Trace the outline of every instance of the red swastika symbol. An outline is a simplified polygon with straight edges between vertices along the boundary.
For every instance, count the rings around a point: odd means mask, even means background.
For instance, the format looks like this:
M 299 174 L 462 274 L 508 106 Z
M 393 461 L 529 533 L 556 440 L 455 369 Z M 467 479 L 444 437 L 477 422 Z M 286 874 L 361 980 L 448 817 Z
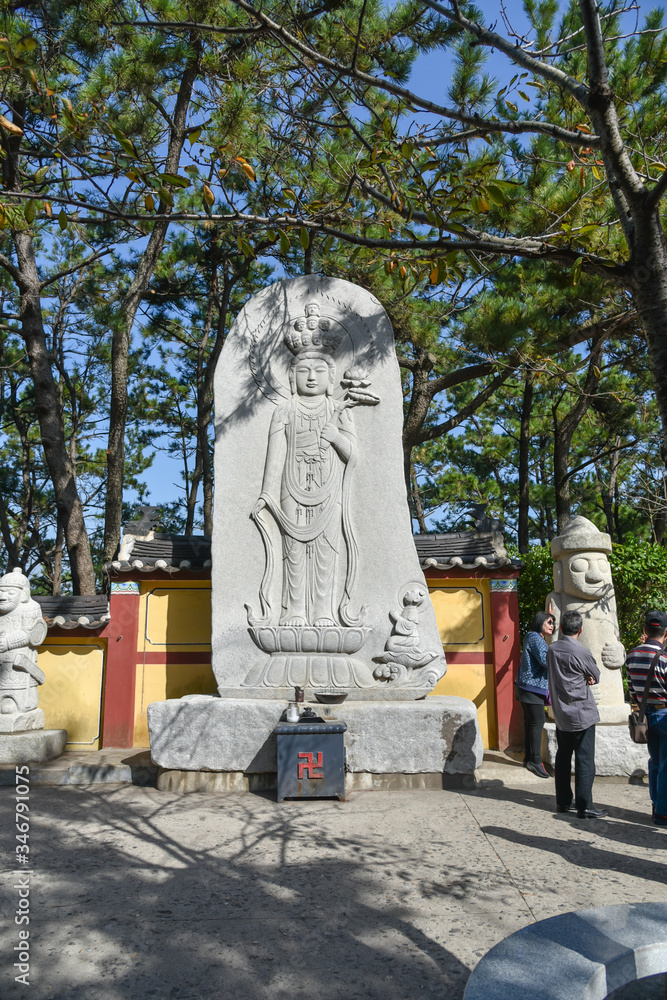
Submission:
M 323 764 L 323 755 L 321 751 L 316 754 L 305 752 L 300 752 L 296 755 L 299 759 L 298 764 L 298 780 L 305 778 L 312 779 L 323 779 L 324 775 L 321 771 Z M 317 769 L 321 773 L 314 773 Z

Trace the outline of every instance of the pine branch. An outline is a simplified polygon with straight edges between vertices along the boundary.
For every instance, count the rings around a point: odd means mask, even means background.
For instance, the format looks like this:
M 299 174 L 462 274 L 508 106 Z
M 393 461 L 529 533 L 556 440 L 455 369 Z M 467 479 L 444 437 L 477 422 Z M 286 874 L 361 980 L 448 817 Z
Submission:
M 496 390 L 510 378 L 515 369 L 509 367 L 497 375 L 486 387 L 455 415 L 435 426 L 427 428 L 414 439 L 417 446 L 445 435 L 458 426 L 467 419 L 485 402 L 491 397 Z
M 360 70 L 354 66 L 347 66 L 324 55 L 302 41 L 273 19 L 244 0 L 232 0 L 233 3 L 270 30 L 271 34 L 283 44 L 341 76 L 352 78 L 367 85 L 381 89 L 405 101 L 412 108 L 417 108 L 480 130 L 484 133 L 524 134 L 529 133 L 543 134 L 576 146 L 597 145 L 597 137 L 588 135 L 545 122 L 501 122 L 485 119 L 477 114 L 467 114 L 454 108 L 449 108 L 428 100 L 388 80 Z M 428 3 L 435 9 L 440 9 L 439 5 Z M 585 92 L 586 88 L 582 85 L 577 85 Z M 545 64 L 547 70 L 553 69 Z M 561 75 L 570 80 L 565 73 Z
M 587 108 L 588 88 L 562 70 L 536 58 L 519 45 L 513 44 L 507 39 L 493 31 L 465 17 L 455 3 L 451 10 L 434 0 L 422 0 L 426 5 L 452 22 L 463 28 L 476 39 L 478 43 L 501 51 L 516 64 L 551 82 L 572 94 L 582 107 Z

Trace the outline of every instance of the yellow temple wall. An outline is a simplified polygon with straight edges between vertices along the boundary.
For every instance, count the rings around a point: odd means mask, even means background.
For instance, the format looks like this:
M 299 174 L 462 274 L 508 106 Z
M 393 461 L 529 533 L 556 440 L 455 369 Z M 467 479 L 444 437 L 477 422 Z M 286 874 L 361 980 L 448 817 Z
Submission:
M 40 687 L 39 704 L 45 715 L 45 729 L 66 729 L 68 733 L 67 750 L 99 750 L 101 743 L 101 726 L 105 654 L 107 640 L 92 633 L 88 635 L 48 635 L 45 641 L 38 651 L 38 664 L 46 676 L 46 683 Z
M 147 707 L 150 703 L 197 693 L 212 694 L 217 690 L 210 662 L 211 650 L 211 630 L 210 579 L 140 579 L 134 710 L 134 747 L 148 747 Z M 429 578 L 428 585 L 449 668 L 432 693 L 436 695 L 455 695 L 472 700 L 477 708 L 484 747 L 497 746 L 497 736 L 489 580 L 485 579 L 454 578 Z M 106 644 L 107 638 L 97 635 L 69 635 L 59 631 L 55 636 L 50 632 L 37 657 L 47 679 L 39 694 L 47 727 L 68 729 L 68 750 L 100 749 Z
M 140 581 L 139 629 L 137 655 L 135 703 L 134 746 L 149 747 L 149 741 L 146 709 L 151 702 L 183 697 L 187 694 L 213 694 L 218 691 L 210 663 L 211 645 L 211 587 L 210 580 L 174 580 L 164 581 Z
M 446 674 L 437 684 L 432 694 L 464 697 L 472 701 L 476 705 L 483 744 L 486 749 L 498 745 L 493 657 L 493 635 L 491 627 L 490 587 L 488 579 L 444 578 L 426 578 L 448 666 Z

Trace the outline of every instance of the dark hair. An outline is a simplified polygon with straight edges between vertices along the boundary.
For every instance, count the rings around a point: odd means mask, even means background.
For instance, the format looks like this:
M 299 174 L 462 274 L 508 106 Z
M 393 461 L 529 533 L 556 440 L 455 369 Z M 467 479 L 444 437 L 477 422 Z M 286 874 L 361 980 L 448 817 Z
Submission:
M 553 614 L 542 611 L 536 613 L 528 630 L 530 632 L 542 633 L 542 629 L 545 621 L 550 620 L 555 622 Z
M 660 625 L 646 625 L 645 628 L 646 638 L 651 639 L 662 638 L 666 630 L 664 626 Z
M 582 616 L 577 611 L 568 611 L 563 614 L 561 619 L 560 628 L 561 632 L 567 636 L 576 636 L 582 628 L 583 622 Z

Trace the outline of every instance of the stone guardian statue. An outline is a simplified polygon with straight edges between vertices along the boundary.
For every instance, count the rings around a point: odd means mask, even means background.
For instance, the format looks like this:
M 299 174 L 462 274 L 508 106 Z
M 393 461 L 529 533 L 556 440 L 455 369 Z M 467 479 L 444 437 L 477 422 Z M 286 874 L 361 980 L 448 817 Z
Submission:
M 20 730 L 42 729 L 44 725 L 44 713 L 38 708 L 39 694 L 38 689 L 46 677 L 37 665 L 37 648 L 45 640 L 47 629 L 39 605 L 31 599 L 29 582 L 20 569 L 15 569 L 0 578 L 0 732 L 11 733 Z
M 602 723 L 618 723 L 627 721 L 627 710 L 624 700 L 621 668 L 625 660 L 625 650 L 620 640 L 615 595 L 608 555 L 612 548 L 610 536 L 599 531 L 591 521 L 582 516 L 575 516 L 568 521 L 561 534 L 552 540 L 551 549 L 554 562 L 554 591 L 547 597 L 546 608 L 554 614 L 555 626 L 552 642 L 559 637 L 558 629 L 561 615 L 567 611 L 578 611 L 583 619 L 581 641 L 593 654 L 600 669 L 600 683 L 593 688 Z

